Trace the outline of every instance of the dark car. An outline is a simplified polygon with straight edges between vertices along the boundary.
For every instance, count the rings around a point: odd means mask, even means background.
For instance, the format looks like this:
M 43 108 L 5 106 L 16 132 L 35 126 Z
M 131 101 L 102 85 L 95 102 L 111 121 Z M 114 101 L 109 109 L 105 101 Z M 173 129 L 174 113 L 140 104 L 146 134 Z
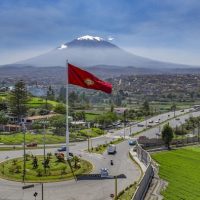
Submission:
M 136 145 L 137 143 L 137 141 L 135 140 L 129 140 L 128 144 L 129 142 L 129 145 Z
M 56 150 L 59 152 L 66 151 L 66 146 L 62 146 Z
M 144 125 L 142 124 L 137 124 L 138 127 L 144 127 Z
M 55 156 L 59 155 L 63 155 L 64 157 L 64 153 L 62 152 L 60 152 L 56 151 L 55 154 Z M 73 157 L 75 155 L 71 152 L 69 152 L 69 156 Z
M 25 146 L 27 147 L 37 147 L 37 143 L 30 143 Z

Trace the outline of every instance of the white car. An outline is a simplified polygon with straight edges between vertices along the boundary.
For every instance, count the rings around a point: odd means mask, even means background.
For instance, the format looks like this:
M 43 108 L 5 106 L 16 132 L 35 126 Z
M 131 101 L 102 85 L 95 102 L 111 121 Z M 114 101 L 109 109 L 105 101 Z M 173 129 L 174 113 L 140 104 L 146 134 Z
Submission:
M 107 149 L 107 153 L 110 154 L 115 154 L 116 152 L 116 145 L 109 145 Z
M 107 168 L 101 168 L 100 175 L 101 173 L 101 177 L 108 177 L 109 173 Z

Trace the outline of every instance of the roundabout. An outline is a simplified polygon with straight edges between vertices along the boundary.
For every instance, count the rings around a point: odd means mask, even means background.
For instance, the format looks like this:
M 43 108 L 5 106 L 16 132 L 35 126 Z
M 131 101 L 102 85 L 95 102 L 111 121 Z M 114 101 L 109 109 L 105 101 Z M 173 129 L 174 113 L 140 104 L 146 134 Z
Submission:
M 61 157 L 55 156 L 50 154 L 49 153 L 44 162 L 44 157 L 42 156 L 27 155 L 26 158 L 26 168 L 24 181 L 27 182 L 53 182 L 64 181 L 69 180 L 75 178 L 74 176 L 78 176 L 86 173 L 90 173 L 91 172 L 93 167 L 91 163 L 88 161 L 79 158 L 79 157 L 75 156 L 68 161 L 65 160 Z M 23 181 L 24 173 L 23 167 L 24 163 L 22 157 L 18 158 L 16 158 L 5 161 L 1 163 L 0 164 L 0 178 L 9 180 L 22 182 Z

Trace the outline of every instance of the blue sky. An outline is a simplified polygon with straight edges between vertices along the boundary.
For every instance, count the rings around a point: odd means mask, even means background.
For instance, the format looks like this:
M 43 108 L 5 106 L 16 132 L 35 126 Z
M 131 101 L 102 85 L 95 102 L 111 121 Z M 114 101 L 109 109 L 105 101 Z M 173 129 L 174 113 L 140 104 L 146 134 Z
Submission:
M 155 59 L 180 63 L 200 65 L 200 11 L 200 0 L 102 0 L 9 0 L 0 0 L 0 64 L 10 63 L 28 58 L 48 51 L 56 47 L 61 44 L 83 35 L 92 35 L 107 38 L 110 36 L 114 38 L 113 43 L 135 54 Z

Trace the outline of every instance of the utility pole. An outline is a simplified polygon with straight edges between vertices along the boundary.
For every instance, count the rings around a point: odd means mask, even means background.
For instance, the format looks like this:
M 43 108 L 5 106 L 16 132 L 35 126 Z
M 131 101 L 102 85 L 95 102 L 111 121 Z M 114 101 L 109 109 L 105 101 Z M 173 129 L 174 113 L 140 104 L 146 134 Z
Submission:
M 125 129 L 126 125 L 125 127 L 126 114 L 126 110 L 124 110 L 124 140 L 125 138 Z
M 90 140 L 91 150 L 93 148 L 92 145 L 92 137 Z
M 175 114 L 176 108 L 174 106 L 174 117 L 175 119 Z
M 180 123 L 181 125 L 182 137 L 182 143 L 184 146 L 184 142 L 183 129 L 183 125 L 184 124 Z
M 42 191 L 41 189 L 42 193 L 42 200 L 44 200 L 44 188 L 43 183 L 41 183 L 41 187 Z
M 26 170 L 26 131 L 25 124 L 23 121 L 22 125 L 23 131 L 23 144 L 24 142 L 23 147 L 23 154 L 24 152 L 23 161 L 23 182 L 25 182 Z
M 147 117 L 145 118 L 146 120 L 146 124 L 145 125 L 147 130 Z
M 90 138 L 88 136 L 88 152 L 90 152 Z
M 199 120 L 198 123 L 198 144 L 199 142 L 199 133 L 200 135 L 199 128 Z
M 45 120 L 43 123 L 43 147 L 44 159 L 43 161 L 44 171 L 46 175 L 46 133 Z M 42 186 L 43 188 L 43 185 Z
M 114 176 L 115 180 L 115 194 L 114 199 L 117 200 L 117 176 Z

